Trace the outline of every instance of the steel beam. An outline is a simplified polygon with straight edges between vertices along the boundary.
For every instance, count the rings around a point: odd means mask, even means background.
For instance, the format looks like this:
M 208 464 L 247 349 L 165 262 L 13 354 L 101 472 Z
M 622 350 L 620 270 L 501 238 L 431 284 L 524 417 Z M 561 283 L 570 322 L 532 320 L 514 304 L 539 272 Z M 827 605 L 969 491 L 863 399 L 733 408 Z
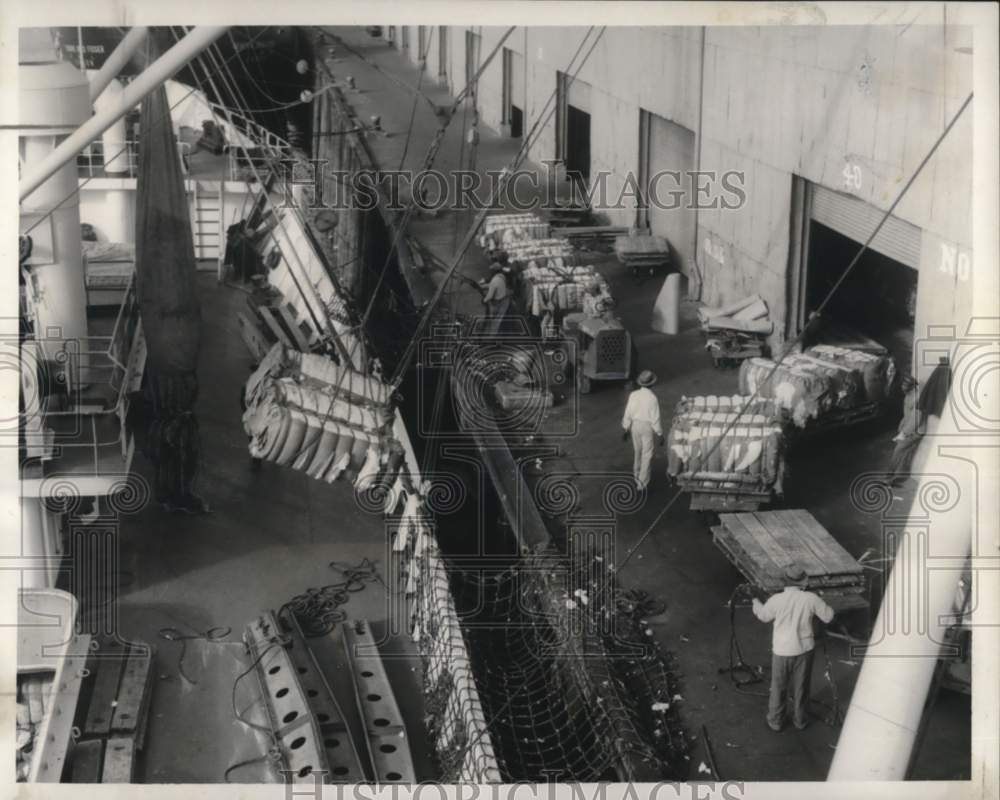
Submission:
M 45 158 L 35 165 L 27 165 L 19 185 L 19 200 L 23 201 L 65 164 L 74 159 L 81 150 L 94 141 L 109 127 L 124 116 L 148 95 L 176 73 L 187 63 L 208 47 L 227 30 L 227 26 L 201 26 L 193 30 L 130 83 L 121 94 L 118 102 L 92 117 L 69 136 Z
M 148 33 L 148 28 L 143 26 L 135 26 L 130 29 L 96 74 L 89 81 L 91 102 L 95 102 L 104 90 L 119 73 L 139 47 L 145 40 Z

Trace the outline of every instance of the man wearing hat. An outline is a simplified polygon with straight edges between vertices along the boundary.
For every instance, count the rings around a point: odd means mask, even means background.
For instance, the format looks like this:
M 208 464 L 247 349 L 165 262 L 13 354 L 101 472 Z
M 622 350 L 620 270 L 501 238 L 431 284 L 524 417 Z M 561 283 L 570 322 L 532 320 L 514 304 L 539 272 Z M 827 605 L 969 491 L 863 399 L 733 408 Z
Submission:
M 506 270 L 508 263 L 508 258 L 506 252 L 500 252 L 490 266 L 491 277 L 482 301 L 487 308 L 487 314 L 491 321 L 490 329 L 491 333 L 498 333 L 503 318 L 507 312 L 509 304 L 509 290 Z
M 792 698 L 792 720 L 796 729 L 802 730 L 808 725 L 807 710 L 814 649 L 813 617 L 817 617 L 827 624 L 834 618 L 834 611 L 818 595 L 804 590 L 807 580 L 806 572 L 794 564 L 785 569 L 786 586 L 782 592 L 772 596 L 762 604 L 758 598 L 753 599 L 753 614 L 764 623 L 773 622 L 771 681 L 767 719 L 768 726 L 775 731 L 781 731 L 785 721 L 786 695 L 790 693 Z
M 656 396 L 651 390 L 656 381 L 656 375 L 650 370 L 644 370 L 639 375 L 637 380 L 638 388 L 630 393 L 622 421 L 623 433 L 622 437 L 623 441 L 631 434 L 634 451 L 633 474 L 640 491 L 648 486 L 650 478 L 650 468 L 654 445 L 654 435 L 658 437 L 660 445 L 665 444 L 661 424 L 659 402 Z

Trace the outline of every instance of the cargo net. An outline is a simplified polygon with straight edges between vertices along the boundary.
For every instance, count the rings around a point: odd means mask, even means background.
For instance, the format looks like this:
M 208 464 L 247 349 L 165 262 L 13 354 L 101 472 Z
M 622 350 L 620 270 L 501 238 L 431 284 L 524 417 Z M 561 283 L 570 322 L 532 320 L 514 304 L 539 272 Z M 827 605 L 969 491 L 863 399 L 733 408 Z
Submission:
M 677 692 L 670 663 L 646 634 L 645 618 L 660 612 L 644 598 L 617 592 L 605 569 L 594 570 L 593 554 L 574 569 L 564 557 L 541 557 L 490 569 L 449 562 L 450 580 L 495 753 L 504 781 L 684 780 L 688 772 L 686 740 L 672 701 Z

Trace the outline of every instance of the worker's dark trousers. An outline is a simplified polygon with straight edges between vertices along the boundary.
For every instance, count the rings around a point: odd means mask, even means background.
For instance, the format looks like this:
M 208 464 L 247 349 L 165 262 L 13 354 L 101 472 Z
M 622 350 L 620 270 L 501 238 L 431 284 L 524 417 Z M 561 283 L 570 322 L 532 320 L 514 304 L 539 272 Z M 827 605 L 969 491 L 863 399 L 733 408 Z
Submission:
M 890 473 L 890 482 L 895 483 L 903 481 L 909 476 L 912 462 L 921 442 L 922 437 L 918 435 L 911 435 L 895 443 L 894 449 L 891 460 Z
M 767 721 L 772 728 L 780 728 L 784 721 L 786 712 L 786 695 L 791 695 L 793 723 L 797 726 L 803 726 L 807 720 L 807 707 L 810 694 L 809 690 L 814 650 L 796 656 L 788 656 L 772 655 L 772 674 Z
M 505 298 L 501 300 L 493 300 L 488 302 L 487 307 L 487 315 L 490 320 L 489 333 L 496 334 L 500 332 L 506 315 L 509 309 L 509 299 Z

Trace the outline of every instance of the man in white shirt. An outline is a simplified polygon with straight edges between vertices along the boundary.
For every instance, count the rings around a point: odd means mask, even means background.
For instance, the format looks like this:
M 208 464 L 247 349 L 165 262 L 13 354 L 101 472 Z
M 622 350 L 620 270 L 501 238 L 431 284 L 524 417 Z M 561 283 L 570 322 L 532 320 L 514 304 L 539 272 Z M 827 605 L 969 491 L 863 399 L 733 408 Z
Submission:
M 482 300 L 487 309 L 487 315 L 490 319 L 490 325 L 489 329 L 491 333 L 497 333 L 509 306 L 509 290 L 507 277 L 504 271 L 507 261 L 506 254 L 501 254 L 496 261 L 490 264 L 491 276 L 486 292 Z
M 817 617 L 827 624 L 834 618 L 834 611 L 817 594 L 803 590 L 808 577 L 801 568 L 791 565 L 785 572 L 787 584 L 783 592 L 773 595 L 763 604 L 757 598 L 753 598 L 753 614 L 764 623 L 773 622 L 771 682 L 767 720 L 768 726 L 775 731 L 781 731 L 784 724 L 786 705 L 786 694 L 791 693 L 793 725 L 801 731 L 808 725 L 807 710 L 814 649 L 813 617 Z
M 623 441 L 631 434 L 634 451 L 633 475 L 640 490 L 644 490 L 648 486 L 650 478 L 650 468 L 654 445 L 654 435 L 659 438 L 659 444 L 665 444 L 661 424 L 659 403 L 657 398 L 650 388 L 656 381 L 656 375 L 647 369 L 639 374 L 637 381 L 639 388 L 630 393 L 622 421 Z

